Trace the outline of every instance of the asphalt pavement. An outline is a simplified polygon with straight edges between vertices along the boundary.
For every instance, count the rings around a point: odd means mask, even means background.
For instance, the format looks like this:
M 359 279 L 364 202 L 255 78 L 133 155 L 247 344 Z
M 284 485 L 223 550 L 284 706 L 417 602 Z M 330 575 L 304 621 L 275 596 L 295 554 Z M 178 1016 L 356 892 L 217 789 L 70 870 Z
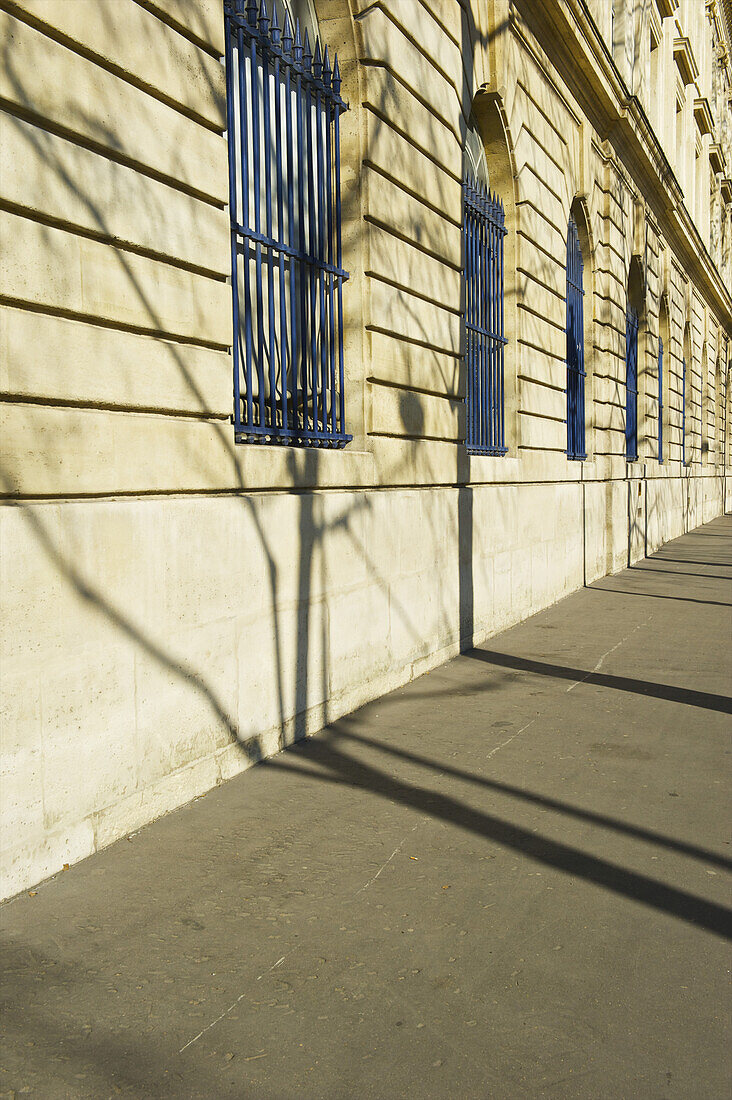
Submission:
M 624 1098 L 698 1100 L 730 1096 L 732 1069 L 728 975 L 730 922 L 729 756 L 732 722 L 732 516 L 708 524 L 620 574 L 604 579 L 349 717 L 3 906 L 0 1097 L 102 1098 L 115 1096 L 255 1100 L 375 1098 Z

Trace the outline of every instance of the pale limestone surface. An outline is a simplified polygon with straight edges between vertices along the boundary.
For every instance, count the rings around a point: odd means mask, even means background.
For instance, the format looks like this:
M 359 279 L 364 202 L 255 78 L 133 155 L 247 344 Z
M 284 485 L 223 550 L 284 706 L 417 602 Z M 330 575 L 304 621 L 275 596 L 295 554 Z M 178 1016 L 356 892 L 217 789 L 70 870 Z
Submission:
M 732 504 L 731 396 L 724 372 L 732 341 L 729 266 L 705 253 L 709 208 L 667 172 L 601 47 L 603 3 L 593 4 L 596 28 L 552 0 L 540 14 L 532 3 L 387 0 L 380 5 L 317 0 L 323 38 L 339 52 L 344 77 L 343 170 L 347 420 L 355 440 L 343 453 L 235 446 L 232 431 L 230 256 L 220 0 L 12 0 L 0 14 L 2 50 L 0 311 L 2 626 L 2 894 L 13 893 L 219 783 L 250 763 L 588 583 L 629 564 Z M 482 122 L 491 182 L 506 203 L 506 419 L 509 454 L 501 459 L 466 456 L 461 280 L 462 144 L 471 105 Z M 578 199 L 590 248 L 585 264 L 588 462 L 566 461 L 565 267 L 567 219 Z M 719 21 L 697 25 L 684 5 L 676 12 L 699 58 L 700 84 L 684 86 L 684 149 L 676 151 L 674 124 L 651 100 L 646 57 L 626 73 L 673 165 L 695 149 L 694 99 L 711 95 L 711 42 Z M 642 265 L 647 298 L 639 345 L 639 462 L 625 463 L 625 292 L 633 257 Z M 659 317 L 666 302 L 669 336 L 664 354 L 665 462 L 657 463 Z M 660 16 L 661 87 L 677 87 L 673 19 Z M 686 466 L 682 466 L 681 356 L 687 356 Z M 643 5 L 628 2 L 628 27 L 641 25 Z

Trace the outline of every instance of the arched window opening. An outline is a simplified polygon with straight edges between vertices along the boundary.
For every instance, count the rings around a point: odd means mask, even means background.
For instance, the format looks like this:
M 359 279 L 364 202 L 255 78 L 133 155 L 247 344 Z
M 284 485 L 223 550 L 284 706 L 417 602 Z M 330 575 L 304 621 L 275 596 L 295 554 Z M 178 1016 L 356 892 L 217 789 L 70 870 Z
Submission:
M 338 60 L 321 47 L 311 0 L 286 0 L 283 20 L 272 17 L 254 0 L 225 0 L 227 97 L 234 330 L 234 425 L 236 441 L 334 447 L 344 446 L 351 438 L 345 431 L 342 287 L 348 276 L 342 266 L 340 152 L 340 116 L 348 107 L 340 95 L 341 81 Z
M 583 261 L 577 225 L 574 217 L 570 214 L 567 237 L 566 282 L 566 348 L 567 452 L 568 458 L 582 460 L 586 459 L 585 434 L 585 376 L 584 333 L 584 296 Z
M 660 464 L 664 464 L 667 413 L 666 378 L 667 368 L 666 363 L 670 354 L 669 325 L 669 318 L 667 302 L 663 298 L 659 312 L 658 363 L 657 379 L 658 383 L 658 400 L 657 404 L 658 430 L 657 457 Z
M 683 340 L 682 377 L 682 428 L 681 437 L 682 465 L 689 465 L 691 461 L 691 448 L 688 438 L 691 428 L 691 380 L 688 374 L 691 363 L 691 337 L 690 326 L 688 321 L 685 326 Z
M 703 341 L 700 367 L 701 375 L 700 410 L 700 437 L 701 461 L 707 464 L 710 460 L 710 426 L 709 421 L 710 417 L 709 398 L 709 360 L 707 342 Z
M 466 136 L 464 156 L 463 229 L 465 316 L 466 401 L 467 414 L 466 447 L 470 454 L 499 456 L 506 453 L 504 358 L 504 299 L 503 294 L 505 221 L 503 204 L 497 194 L 491 191 L 485 148 L 475 117 L 471 116 Z
M 723 433 L 724 406 L 723 363 L 721 352 L 717 357 L 714 375 L 714 429 L 715 463 L 724 465 Z
M 642 318 L 644 295 L 643 276 L 638 258 L 634 257 L 631 263 L 627 293 L 626 334 L 626 418 L 625 423 L 626 457 L 627 461 L 636 461 L 638 457 L 638 366 L 639 362 L 638 349 L 638 336 Z

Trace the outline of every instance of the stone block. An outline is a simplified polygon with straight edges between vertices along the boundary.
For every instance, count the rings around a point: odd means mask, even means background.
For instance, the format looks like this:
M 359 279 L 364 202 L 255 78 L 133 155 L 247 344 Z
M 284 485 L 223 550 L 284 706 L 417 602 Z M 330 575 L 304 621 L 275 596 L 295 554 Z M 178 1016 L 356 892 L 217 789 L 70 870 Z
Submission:
M 5 201 L 16 208 L 124 246 L 130 246 L 227 277 L 231 267 L 229 218 L 226 211 L 153 179 L 128 166 L 11 115 L 0 112 L 0 147 L 3 159 L 0 193 Z M 74 3 L 63 6 L 73 9 Z
M 132 0 L 26 0 L 10 0 L 11 11 L 30 16 L 35 23 L 99 58 L 104 65 L 136 84 L 148 87 L 161 98 L 172 102 L 221 130 L 225 130 L 225 83 L 223 67 L 214 58 Z
M 6 307 L 0 309 L 0 391 L 14 396 L 122 408 L 181 412 L 207 417 L 227 418 L 231 412 L 233 397 L 230 356 L 223 352 L 115 329 L 110 329 L 65 318 Z
M 219 202 L 225 202 L 228 194 L 227 146 L 224 138 L 80 55 L 51 39 L 40 31 L 2 12 L 0 16 L 0 38 L 7 43 L 10 62 L 0 70 L 0 96 L 18 110 L 28 111 L 129 163 L 140 165 Z
M 133 791 L 137 784 L 135 729 L 135 676 L 132 652 L 118 641 L 111 645 L 98 634 L 96 641 L 88 638 L 58 655 L 44 666 L 41 688 L 43 754 L 42 775 L 45 827 L 51 831 L 74 824 L 95 810 L 118 800 Z
M 0 214 L 0 246 L 4 259 L 0 274 L 0 294 L 30 306 L 75 313 L 125 326 L 228 346 L 231 341 L 231 301 L 229 288 L 223 283 L 162 262 L 124 252 L 108 245 L 8 213 Z

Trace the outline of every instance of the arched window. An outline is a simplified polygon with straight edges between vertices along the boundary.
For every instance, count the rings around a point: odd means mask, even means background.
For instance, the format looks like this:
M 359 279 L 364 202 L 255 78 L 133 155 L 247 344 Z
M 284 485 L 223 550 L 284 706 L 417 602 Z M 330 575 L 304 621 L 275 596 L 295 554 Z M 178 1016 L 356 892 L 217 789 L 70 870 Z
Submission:
M 234 330 L 234 428 L 237 441 L 334 447 L 344 445 L 352 438 L 345 432 L 342 285 L 347 276 L 342 267 L 340 160 L 340 116 L 348 107 L 340 96 L 341 80 L 338 61 L 311 38 L 318 28 L 310 0 L 287 0 L 281 25 L 255 0 L 225 0 L 227 97 Z
M 723 431 L 724 408 L 723 367 L 722 354 L 718 353 L 716 361 L 714 376 L 714 410 L 713 414 L 714 420 L 715 462 L 724 466 Z
M 665 364 L 670 352 L 669 329 L 669 317 L 667 304 L 665 298 L 661 302 L 659 313 L 658 362 L 657 380 L 658 384 L 658 401 L 657 405 L 658 427 L 658 435 L 657 452 L 658 462 L 663 464 L 665 456 L 665 427 L 668 416 L 665 375 L 667 369 Z
M 626 461 L 635 461 L 638 457 L 638 406 L 639 374 L 638 335 L 641 322 L 644 297 L 642 272 L 638 258 L 634 257 L 631 263 L 627 294 L 626 331 L 626 354 L 625 358 L 626 378 L 626 417 L 625 421 Z
M 691 461 L 691 446 L 688 438 L 691 430 L 691 381 L 689 374 L 691 363 L 691 337 L 690 326 L 688 321 L 685 326 L 683 340 L 682 377 L 681 381 L 682 385 L 682 428 L 681 437 L 682 465 L 688 465 Z
M 710 426 L 709 421 L 710 417 L 709 398 L 709 362 L 707 341 L 703 341 L 700 368 L 701 378 L 700 401 L 700 439 L 701 461 L 706 464 L 710 461 Z
M 484 144 L 475 118 L 471 116 L 465 143 L 463 198 L 463 233 L 465 316 L 466 399 L 467 415 L 466 446 L 470 454 L 499 456 L 506 453 L 504 367 L 504 298 L 503 294 L 505 221 L 503 204 L 495 192 L 491 192 Z
M 570 215 L 567 237 L 566 282 L 566 345 L 567 453 L 569 459 L 586 459 L 585 436 L 585 377 L 584 352 L 583 260 L 577 225 L 574 217 Z

